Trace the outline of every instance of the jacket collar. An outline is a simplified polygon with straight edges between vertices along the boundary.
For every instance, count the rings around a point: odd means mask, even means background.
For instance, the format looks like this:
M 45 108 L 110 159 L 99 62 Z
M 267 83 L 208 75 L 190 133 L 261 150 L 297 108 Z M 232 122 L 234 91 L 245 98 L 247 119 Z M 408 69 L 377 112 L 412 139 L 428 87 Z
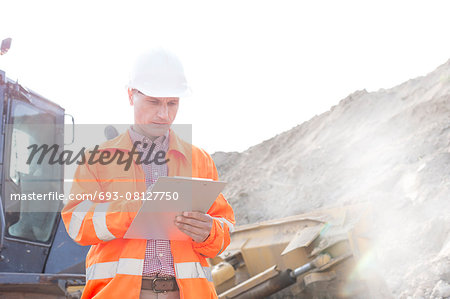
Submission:
M 176 135 L 171 128 L 169 131 L 169 143 L 168 154 L 174 151 L 182 155 L 188 162 L 192 162 L 192 145 L 186 142 Z M 109 150 L 107 149 L 118 150 L 131 151 L 133 144 L 130 136 L 128 130 L 126 132 L 121 134 L 115 138 L 107 141 L 99 146 L 99 150 Z

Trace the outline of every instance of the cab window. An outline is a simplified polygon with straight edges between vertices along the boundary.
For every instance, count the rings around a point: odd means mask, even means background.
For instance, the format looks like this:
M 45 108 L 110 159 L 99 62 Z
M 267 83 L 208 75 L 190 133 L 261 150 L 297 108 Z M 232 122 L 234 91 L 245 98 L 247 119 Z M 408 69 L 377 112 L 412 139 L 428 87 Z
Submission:
M 50 238 L 55 225 L 61 201 L 51 199 L 49 194 L 62 191 L 62 166 L 57 163 L 52 165 L 49 163 L 48 156 L 39 164 L 37 157 L 30 161 L 29 160 L 31 150 L 29 146 L 35 144 L 39 146 L 46 144 L 50 146 L 56 143 L 57 127 L 54 116 L 25 102 L 13 100 L 11 111 L 11 120 L 8 126 L 7 135 L 10 141 L 8 164 L 10 169 L 6 169 L 7 176 L 5 180 L 5 194 L 6 230 L 7 236 L 37 242 L 48 242 Z M 41 200 L 46 193 L 47 199 Z

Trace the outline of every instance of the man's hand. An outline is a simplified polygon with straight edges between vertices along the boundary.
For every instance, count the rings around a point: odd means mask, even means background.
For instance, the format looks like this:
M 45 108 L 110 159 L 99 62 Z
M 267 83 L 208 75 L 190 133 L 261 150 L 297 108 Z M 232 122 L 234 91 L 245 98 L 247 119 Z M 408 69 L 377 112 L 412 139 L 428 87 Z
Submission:
M 213 219 L 210 215 L 199 212 L 184 212 L 175 218 L 175 224 L 179 230 L 191 237 L 195 242 L 200 243 L 206 240 L 210 233 L 213 223 Z

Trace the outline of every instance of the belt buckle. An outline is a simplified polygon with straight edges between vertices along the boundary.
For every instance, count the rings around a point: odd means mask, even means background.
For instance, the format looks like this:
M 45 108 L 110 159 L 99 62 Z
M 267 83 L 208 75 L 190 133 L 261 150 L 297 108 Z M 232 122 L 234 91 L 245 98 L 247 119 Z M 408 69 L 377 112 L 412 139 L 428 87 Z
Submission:
M 160 280 L 165 281 L 169 280 L 169 278 L 165 277 L 157 277 L 152 280 L 152 291 L 156 293 L 167 293 L 167 290 L 158 290 L 154 287 L 156 287 L 156 281 Z

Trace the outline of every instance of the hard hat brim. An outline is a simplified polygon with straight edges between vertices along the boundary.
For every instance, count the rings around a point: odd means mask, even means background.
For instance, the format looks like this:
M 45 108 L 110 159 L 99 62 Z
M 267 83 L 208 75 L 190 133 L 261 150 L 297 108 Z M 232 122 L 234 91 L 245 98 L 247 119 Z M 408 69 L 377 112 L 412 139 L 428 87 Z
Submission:
M 145 86 L 138 86 L 134 84 L 128 84 L 127 88 L 131 89 L 135 89 L 139 91 L 145 95 L 153 97 L 173 97 L 184 98 L 188 97 L 192 95 L 192 90 L 189 85 L 185 88 L 181 90 L 170 90 L 172 91 L 159 90 L 151 89 Z

